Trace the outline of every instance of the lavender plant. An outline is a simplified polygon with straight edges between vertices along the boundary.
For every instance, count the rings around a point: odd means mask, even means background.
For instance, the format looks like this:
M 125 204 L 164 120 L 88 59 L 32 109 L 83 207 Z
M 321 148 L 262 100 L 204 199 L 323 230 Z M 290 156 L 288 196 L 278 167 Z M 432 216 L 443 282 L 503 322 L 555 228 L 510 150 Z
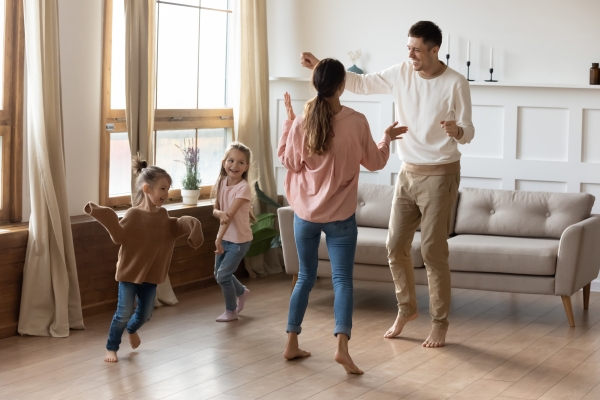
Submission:
M 199 157 L 199 149 L 194 145 L 191 139 L 188 141 L 184 141 L 183 147 L 176 144 L 174 145 L 179 148 L 183 155 L 183 160 L 175 160 L 184 164 L 186 169 L 186 173 L 182 180 L 182 188 L 186 190 L 194 190 L 199 189 L 201 182 L 198 169 Z

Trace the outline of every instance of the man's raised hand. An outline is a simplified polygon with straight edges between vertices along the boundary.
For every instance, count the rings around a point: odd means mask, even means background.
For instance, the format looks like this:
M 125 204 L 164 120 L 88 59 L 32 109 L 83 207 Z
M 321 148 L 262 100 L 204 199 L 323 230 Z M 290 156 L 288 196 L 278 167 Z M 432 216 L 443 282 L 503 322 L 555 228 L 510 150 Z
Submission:
M 444 129 L 448 136 L 453 138 L 457 138 L 459 134 L 459 128 L 456 123 L 456 121 L 451 120 L 453 121 L 440 121 L 440 126 L 441 124 L 442 129 Z
M 301 65 L 311 70 L 313 70 L 316 65 L 319 61 L 312 53 L 308 52 L 304 52 L 302 53 L 301 54 Z
M 405 126 L 397 126 L 398 122 L 396 121 L 385 130 L 385 133 L 389 135 L 392 141 L 397 139 L 401 139 L 403 138 L 399 135 L 405 134 L 408 130 L 409 129 Z

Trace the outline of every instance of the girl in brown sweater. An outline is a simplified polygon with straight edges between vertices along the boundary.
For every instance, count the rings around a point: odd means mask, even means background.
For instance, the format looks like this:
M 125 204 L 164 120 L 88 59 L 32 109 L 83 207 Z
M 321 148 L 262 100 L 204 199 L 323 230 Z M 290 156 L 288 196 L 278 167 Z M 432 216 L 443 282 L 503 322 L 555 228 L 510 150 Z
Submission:
M 176 218 L 169 217 L 167 210 L 161 207 L 167 199 L 172 180 L 166 171 L 156 166 L 149 166 L 137 156 L 133 161 L 132 168 L 137 177 L 136 192 L 131 207 L 120 221 L 112 208 L 99 206 L 91 202 L 85 206 L 84 211 L 96 219 L 106 228 L 114 242 L 121 245 L 117 262 L 116 279 L 119 283 L 117 310 L 111 322 L 106 349 L 105 362 L 118 362 L 117 353 L 123 332 L 127 328 L 131 346 L 134 350 L 142 342 L 137 332 L 142 325 L 150 319 L 153 310 L 157 284 L 163 283 L 166 279 L 176 239 L 181 236 L 188 236 L 188 244 L 195 249 L 203 243 L 203 234 L 200 222 L 195 218 L 187 216 Z M 134 302 L 137 296 L 137 306 L 134 311 Z

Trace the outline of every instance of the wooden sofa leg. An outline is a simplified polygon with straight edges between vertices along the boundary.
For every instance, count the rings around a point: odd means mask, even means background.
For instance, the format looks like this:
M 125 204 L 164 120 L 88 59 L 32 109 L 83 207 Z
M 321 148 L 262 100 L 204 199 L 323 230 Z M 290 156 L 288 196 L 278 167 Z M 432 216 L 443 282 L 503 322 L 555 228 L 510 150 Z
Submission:
M 583 287 L 583 297 L 584 309 L 587 310 L 589 306 L 590 293 L 591 289 L 591 283 L 589 283 L 589 284 Z
M 572 308 L 571 297 L 569 296 L 561 296 L 564 308 L 567 315 L 568 320 L 571 327 L 575 327 L 574 317 Z
M 292 293 L 295 286 L 298 279 L 298 274 L 293 274 L 292 277 L 293 281 L 292 279 L 292 286 L 291 291 Z

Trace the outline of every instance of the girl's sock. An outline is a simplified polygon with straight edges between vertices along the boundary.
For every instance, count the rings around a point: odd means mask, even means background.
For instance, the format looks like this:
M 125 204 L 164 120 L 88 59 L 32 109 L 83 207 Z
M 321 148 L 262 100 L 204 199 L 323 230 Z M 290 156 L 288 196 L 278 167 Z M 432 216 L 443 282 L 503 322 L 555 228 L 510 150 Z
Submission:
M 245 302 L 247 301 L 250 296 L 250 291 L 246 288 L 241 296 L 239 296 L 238 301 L 236 312 L 239 313 L 243 310 Z
M 231 321 L 236 320 L 238 319 L 238 315 L 236 311 L 230 311 L 226 310 L 225 312 L 218 317 L 217 317 L 216 321 L 219 322 L 227 322 Z

